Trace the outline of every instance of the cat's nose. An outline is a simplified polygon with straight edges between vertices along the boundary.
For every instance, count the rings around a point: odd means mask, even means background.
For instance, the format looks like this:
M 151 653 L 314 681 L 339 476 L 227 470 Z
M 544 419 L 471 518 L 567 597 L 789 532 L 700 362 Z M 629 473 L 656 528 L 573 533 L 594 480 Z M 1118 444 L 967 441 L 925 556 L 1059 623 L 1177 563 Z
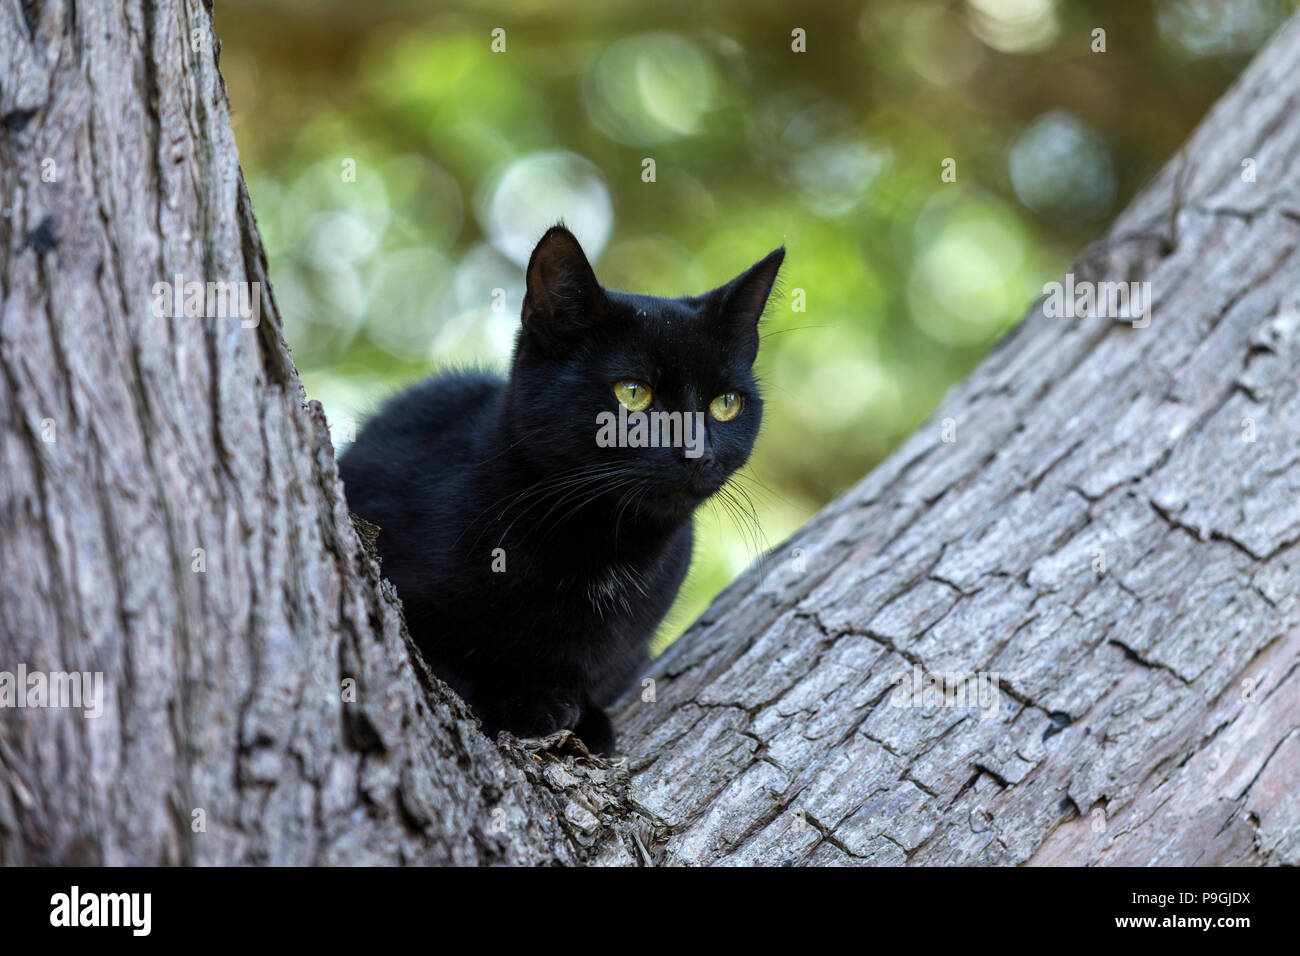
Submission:
M 693 454 L 688 453 L 691 449 L 683 449 L 682 457 L 685 464 L 694 470 L 699 470 L 713 463 L 715 459 L 714 453 L 712 447 L 706 444 L 704 447 L 695 449 Z

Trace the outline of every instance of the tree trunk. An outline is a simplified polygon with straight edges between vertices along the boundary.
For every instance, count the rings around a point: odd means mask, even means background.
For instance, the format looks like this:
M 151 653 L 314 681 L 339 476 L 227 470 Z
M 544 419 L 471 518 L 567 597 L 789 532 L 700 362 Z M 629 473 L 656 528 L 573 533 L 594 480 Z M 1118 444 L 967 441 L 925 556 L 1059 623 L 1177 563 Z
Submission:
M 1182 153 L 1075 267 L 1075 280 L 1150 280 L 1155 304 L 1144 329 L 1106 318 L 1049 319 L 1040 304 L 902 449 L 737 583 L 655 664 L 654 684 L 630 694 L 615 717 L 629 760 L 612 766 L 586 757 L 572 740 L 489 743 L 457 699 L 410 657 L 395 600 L 346 510 L 323 413 L 306 399 L 285 345 L 235 148 L 206 4 L 145 0 L 135 3 L 9 4 L 0 9 L 0 460 L 0 670 L 103 672 L 106 701 L 100 718 L 69 708 L 0 710 L 0 863 L 1300 863 L 1300 605 L 1291 587 L 1300 532 L 1296 359 L 1299 354 L 1300 121 L 1291 84 L 1300 71 L 1300 22 L 1292 21 L 1214 110 Z M 154 316 L 155 283 L 257 282 L 260 320 Z M 996 707 L 899 707 L 894 681 L 920 672 L 996 675 Z
M 554 820 L 554 801 L 528 783 L 445 691 L 424 695 L 401 638 L 399 616 L 349 520 L 322 411 L 304 398 L 268 287 L 266 262 L 240 172 L 206 4 L 173 0 L 4 6 L 0 10 L 0 169 L 5 215 L 0 220 L 0 495 L 4 532 L 0 539 L 0 670 L 103 672 L 108 703 L 99 719 L 71 710 L 0 710 L 0 863 L 201 863 L 539 862 L 577 860 L 579 847 Z M 154 317 L 153 286 L 183 280 L 260 283 L 260 320 Z

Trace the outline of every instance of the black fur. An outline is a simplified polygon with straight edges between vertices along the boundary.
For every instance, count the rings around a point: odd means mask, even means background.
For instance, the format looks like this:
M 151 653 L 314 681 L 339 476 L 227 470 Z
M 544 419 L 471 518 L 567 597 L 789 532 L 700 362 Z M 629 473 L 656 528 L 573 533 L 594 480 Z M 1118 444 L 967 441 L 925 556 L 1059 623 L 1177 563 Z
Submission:
M 396 585 L 412 636 L 434 670 L 466 699 L 492 737 L 502 728 L 524 737 L 572 728 L 594 752 L 609 752 L 615 743 L 605 708 L 643 671 L 649 642 L 676 595 L 691 561 L 693 511 L 747 461 L 758 433 L 763 405 L 751 370 L 758 346 L 757 325 L 784 255 L 780 248 L 727 285 L 701 296 L 669 299 L 601 289 L 575 237 L 561 226 L 543 236 L 529 262 L 523 315 L 508 381 L 487 373 L 447 372 L 390 400 L 339 462 L 351 509 L 382 528 L 378 540 L 384 574 Z M 699 458 L 688 458 L 681 447 L 598 447 L 597 413 L 619 411 L 612 385 L 627 378 L 651 385 L 654 410 L 704 411 L 708 437 Z M 706 415 L 711 400 L 725 391 L 743 395 L 742 411 L 728 423 Z

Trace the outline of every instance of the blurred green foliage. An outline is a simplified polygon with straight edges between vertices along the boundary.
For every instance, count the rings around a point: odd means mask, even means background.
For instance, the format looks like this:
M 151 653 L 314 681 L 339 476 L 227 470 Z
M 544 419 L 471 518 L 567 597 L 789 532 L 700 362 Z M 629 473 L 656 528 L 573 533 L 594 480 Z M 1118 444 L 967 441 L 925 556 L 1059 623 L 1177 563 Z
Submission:
M 669 295 L 700 292 L 721 283 L 783 241 L 788 247 L 781 297 L 770 311 L 759 361 L 770 402 L 751 473 L 765 489 L 748 484 L 768 544 L 774 544 L 872 467 L 927 417 L 942 396 L 1180 145 L 1196 122 L 1295 4 L 1270 0 L 1064 2 L 1060 0 L 891 0 L 796 5 L 765 1 L 725 4 L 566 0 L 467 3 L 222 0 L 215 12 L 238 141 L 288 338 L 309 394 L 322 401 L 335 427 L 361 421 L 393 390 L 450 363 L 504 367 L 517 321 L 527 251 L 546 226 L 561 218 L 579 234 L 606 286 Z M 674 637 L 754 555 L 755 547 L 725 513 L 713 508 L 702 518 L 693 573 L 660 641 Z M 943 160 L 956 160 L 956 182 L 941 181 Z M 794 52 L 794 30 L 804 31 L 807 52 Z M 1094 52 L 1096 28 L 1105 29 L 1105 52 Z M 655 182 L 642 179 L 647 157 L 655 162 Z M 492 50 L 496 29 L 504 30 L 504 52 Z

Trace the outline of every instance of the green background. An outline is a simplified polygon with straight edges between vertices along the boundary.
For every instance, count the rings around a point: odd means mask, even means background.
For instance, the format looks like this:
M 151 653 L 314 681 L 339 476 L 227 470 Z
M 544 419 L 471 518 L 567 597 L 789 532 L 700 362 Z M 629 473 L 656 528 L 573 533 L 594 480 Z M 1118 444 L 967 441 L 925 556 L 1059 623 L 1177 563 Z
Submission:
M 788 249 L 779 296 L 769 310 L 758 364 L 768 400 L 763 433 L 744 481 L 760 531 L 711 504 L 700 517 L 693 570 L 658 643 L 674 638 L 761 549 L 777 543 L 893 449 L 1176 150 L 1207 109 L 1294 6 L 1294 1 L 1063 2 L 1048 0 L 906 0 L 860 3 L 503 2 L 451 3 L 222 0 L 215 15 L 235 129 L 287 336 L 309 395 L 323 402 L 339 443 L 394 390 L 451 364 L 504 368 L 518 316 L 526 254 L 546 226 L 561 218 L 579 235 L 605 286 L 664 295 L 693 294 L 720 284 L 782 242 Z M 940 180 L 945 159 L 955 160 L 956 182 Z M 642 179 L 645 159 L 655 160 L 655 182 Z M 806 52 L 792 51 L 794 30 L 806 36 Z M 1097 28 L 1105 30 L 1105 52 L 1093 52 Z M 504 30 L 505 52 L 491 49 L 497 29 Z

